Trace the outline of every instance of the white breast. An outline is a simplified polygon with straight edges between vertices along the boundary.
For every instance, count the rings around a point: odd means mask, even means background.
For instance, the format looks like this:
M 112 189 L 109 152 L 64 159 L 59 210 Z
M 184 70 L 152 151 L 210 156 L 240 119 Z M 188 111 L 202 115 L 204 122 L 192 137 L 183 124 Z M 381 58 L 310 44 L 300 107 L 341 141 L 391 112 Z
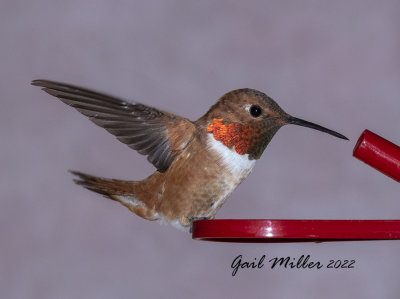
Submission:
M 234 179 L 239 179 L 237 184 L 241 182 L 250 172 L 253 168 L 255 164 L 255 160 L 249 160 L 248 154 L 241 155 L 237 153 L 234 149 L 231 149 L 225 146 L 222 142 L 215 140 L 212 134 L 208 134 L 207 138 L 208 148 L 216 152 L 220 159 L 221 166 L 226 167 L 231 173 Z
M 242 155 L 238 154 L 235 150 L 227 147 L 221 142 L 214 139 L 213 135 L 209 134 L 207 142 L 209 150 L 213 151 L 219 156 L 218 162 L 222 168 L 223 167 L 231 173 L 231 175 L 224 176 L 225 180 L 225 187 L 218 198 L 215 198 L 215 201 L 209 213 L 209 216 L 214 217 L 219 208 L 223 205 L 225 201 L 233 191 L 248 175 L 251 171 L 255 164 L 255 160 L 249 160 L 248 154 Z

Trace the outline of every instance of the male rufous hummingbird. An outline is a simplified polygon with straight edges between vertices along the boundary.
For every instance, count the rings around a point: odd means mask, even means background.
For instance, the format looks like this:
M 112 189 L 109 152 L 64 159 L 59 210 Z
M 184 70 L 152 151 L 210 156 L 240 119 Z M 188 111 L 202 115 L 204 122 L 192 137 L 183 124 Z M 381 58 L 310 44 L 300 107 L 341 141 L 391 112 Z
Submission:
M 45 92 L 58 98 L 66 104 L 73 107 L 86 116 L 93 122 L 117 137 L 120 141 L 146 157 L 158 170 L 142 181 L 128 181 L 102 178 L 75 171 L 71 173 L 78 177 L 73 181 L 90 190 L 101 194 L 120 203 L 139 216 L 149 220 L 158 220 L 169 223 L 180 228 L 189 228 L 194 219 L 213 219 L 230 194 L 249 174 L 278 129 L 287 124 L 292 124 L 312 128 L 343 139 L 348 139 L 341 134 L 318 125 L 289 115 L 273 100 L 262 92 L 247 88 L 230 91 L 224 95 L 198 120 L 194 121 L 138 103 L 128 101 L 72 85 L 44 80 L 34 80 L 32 84 L 43 88 Z

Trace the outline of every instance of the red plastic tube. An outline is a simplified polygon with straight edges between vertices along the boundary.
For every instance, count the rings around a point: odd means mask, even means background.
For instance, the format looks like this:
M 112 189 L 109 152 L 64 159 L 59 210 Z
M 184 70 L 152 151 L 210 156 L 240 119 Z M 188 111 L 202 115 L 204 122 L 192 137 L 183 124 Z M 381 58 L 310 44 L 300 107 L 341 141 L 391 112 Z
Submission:
M 353 156 L 364 162 L 379 171 L 392 178 L 398 182 L 400 182 L 400 147 L 393 143 L 366 129 L 361 135 L 353 151 Z

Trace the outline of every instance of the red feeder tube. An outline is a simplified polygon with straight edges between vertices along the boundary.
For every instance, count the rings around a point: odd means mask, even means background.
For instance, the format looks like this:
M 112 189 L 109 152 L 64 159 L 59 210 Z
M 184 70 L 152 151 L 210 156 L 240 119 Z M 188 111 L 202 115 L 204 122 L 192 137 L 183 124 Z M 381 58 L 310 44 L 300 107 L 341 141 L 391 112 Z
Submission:
M 400 183 L 400 147 L 393 143 L 366 129 L 361 135 L 357 142 L 353 151 L 353 156 L 364 162 L 379 171 L 390 177 Z

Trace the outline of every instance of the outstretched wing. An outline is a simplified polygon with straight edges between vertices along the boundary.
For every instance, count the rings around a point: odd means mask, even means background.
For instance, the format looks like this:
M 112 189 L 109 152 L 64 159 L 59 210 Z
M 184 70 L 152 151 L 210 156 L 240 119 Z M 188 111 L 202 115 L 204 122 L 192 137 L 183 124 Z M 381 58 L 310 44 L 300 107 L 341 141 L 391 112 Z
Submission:
M 41 86 L 44 91 L 58 98 L 63 102 L 73 107 L 86 116 L 95 123 L 117 137 L 116 138 L 141 154 L 148 156 L 148 160 L 161 172 L 165 172 L 171 164 L 174 159 L 186 146 L 192 137 L 195 130 L 194 124 L 190 121 L 184 118 L 138 103 L 133 103 L 100 93 L 72 85 L 44 80 L 34 80 L 31 85 Z

